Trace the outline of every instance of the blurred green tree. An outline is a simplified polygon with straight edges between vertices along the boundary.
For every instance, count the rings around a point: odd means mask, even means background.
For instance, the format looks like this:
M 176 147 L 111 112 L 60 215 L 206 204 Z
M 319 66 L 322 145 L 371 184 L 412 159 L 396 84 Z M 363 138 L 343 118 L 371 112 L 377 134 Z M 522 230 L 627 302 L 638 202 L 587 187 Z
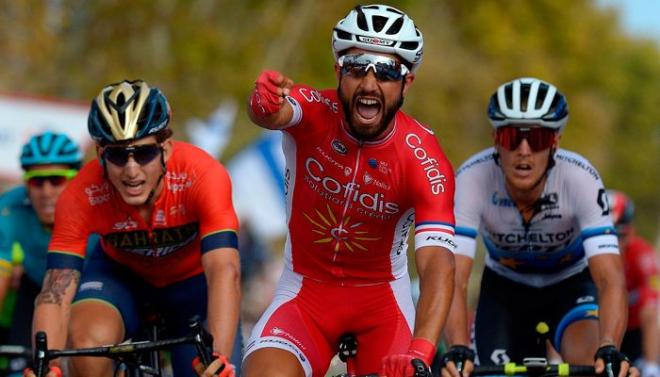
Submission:
M 660 201 L 653 177 L 660 165 L 660 44 L 624 34 L 616 11 L 598 8 L 593 0 L 556 1 L 492 0 L 403 0 L 386 2 L 409 12 L 425 35 L 425 57 L 404 109 L 433 128 L 455 167 L 474 152 L 491 144 L 490 128 L 485 115 L 488 97 L 500 83 L 521 76 L 536 76 L 556 84 L 569 98 L 571 117 L 561 146 L 581 153 L 596 165 L 608 186 L 626 191 L 637 201 L 639 231 L 650 238 L 658 233 Z M 336 87 L 330 43 L 331 27 L 355 5 L 354 1 L 280 0 L 137 0 L 133 1 L 27 0 L 3 2 L 0 10 L 0 90 L 90 100 L 105 84 L 123 79 L 142 78 L 164 90 L 172 104 L 175 130 L 190 117 L 205 117 L 224 97 L 246 98 L 260 69 L 278 69 L 295 80 L 319 87 Z M 226 157 L 243 148 L 259 132 L 241 111 Z

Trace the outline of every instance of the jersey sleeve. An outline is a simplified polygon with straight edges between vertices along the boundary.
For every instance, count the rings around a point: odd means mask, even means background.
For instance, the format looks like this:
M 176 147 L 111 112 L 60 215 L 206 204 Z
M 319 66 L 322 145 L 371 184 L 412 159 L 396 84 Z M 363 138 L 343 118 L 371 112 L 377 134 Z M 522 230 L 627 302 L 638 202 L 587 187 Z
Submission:
M 327 90 L 322 91 L 303 85 L 296 85 L 291 89 L 290 95 L 284 98 L 292 106 L 293 114 L 291 121 L 282 129 L 296 138 L 302 137 L 312 132 L 317 132 L 316 125 L 328 124 L 324 122 L 316 122 L 313 120 L 327 118 L 328 113 L 337 114 L 340 112 L 340 105 L 331 91 Z
M 474 259 L 477 247 L 477 238 L 482 216 L 484 202 L 488 195 L 483 191 L 494 178 L 489 176 L 491 169 L 487 168 L 489 163 L 492 163 L 494 150 L 491 148 L 477 154 L 465 161 L 457 171 L 456 176 L 455 214 L 456 218 L 456 253 Z
M 436 138 L 430 130 L 420 126 L 420 132 L 407 134 L 404 139 L 407 146 L 404 153 L 411 153 L 406 157 L 409 177 L 409 181 L 413 189 L 415 217 L 415 249 L 428 246 L 438 246 L 446 248 L 451 251 L 455 250 L 454 235 L 454 175 L 452 166 L 442 151 Z
M 568 185 L 567 192 L 573 199 L 573 205 L 576 211 L 577 220 L 581 230 L 581 234 L 585 255 L 589 258 L 601 254 L 619 254 L 618 242 L 611 218 L 609 214 L 606 192 L 601 179 L 596 169 L 585 159 L 575 154 L 565 153 L 555 156 L 566 163 L 577 165 L 578 169 L 567 169 L 570 173 L 564 178 Z
M 92 231 L 90 227 L 94 223 L 92 211 L 93 207 L 84 200 L 88 198 L 75 178 L 64 190 L 58 199 L 56 207 L 54 228 L 51 240 L 49 244 L 47 258 L 47 269 L 69 269 L 82 270 L 86 249 L 88 236 Z
M 238 220 L 232 202 L 232 190 L 230 177 L 225 168 L 218 161 L 210 160 L 199 180 L 196 181 L 193 193 L 193 198 L 200 222 L 201 252 L 204 253 L 219 248 L 238 248 Z

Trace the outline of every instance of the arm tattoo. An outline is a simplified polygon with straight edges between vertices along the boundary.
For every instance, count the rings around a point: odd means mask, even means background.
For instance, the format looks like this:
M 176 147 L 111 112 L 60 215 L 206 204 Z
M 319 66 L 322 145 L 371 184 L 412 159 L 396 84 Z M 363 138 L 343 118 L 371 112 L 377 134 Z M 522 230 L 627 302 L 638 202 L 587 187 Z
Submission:
M 47 271 L 42 289 L 36 300 L 36 304 L 54 304 L 61 305 L 63 297 L 69 287 L 73 282 L 75 290 L 79 282 L 80 278 L 80 272 L 72 269 L 51 269 Z

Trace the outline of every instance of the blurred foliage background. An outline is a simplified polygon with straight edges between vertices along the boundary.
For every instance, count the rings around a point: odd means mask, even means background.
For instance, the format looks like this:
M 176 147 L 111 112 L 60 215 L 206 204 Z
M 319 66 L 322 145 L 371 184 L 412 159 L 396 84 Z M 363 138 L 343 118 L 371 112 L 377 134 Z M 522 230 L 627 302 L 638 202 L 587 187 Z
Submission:
M 491 144 L 490 127 L 486 119 L 487 97 L 503 82 L 521 76 L 536 76 L 555 84 L 568 96 L 571 115 L 561 146 L 586 156 L 599 170 L 607 186 L 623 190 L 635 199 L 638 210 L 637 223 L 640 233 L 654 240 L 660 232 L 660 203 L 656 178 L 660 168 L 660 43 L 625 34 L 615 9 L 603 9 L 591 0 L 406 0 L 385 2 L 408 12 L 425 36 L 425 58 L 403 109 L 434 129 L 455 168 L 470 155 Z M 238 98 L 242 107 L 225 159 L 245 147 L 260 131 L 245 116 L 245 100 L 259 72 L 264 68 L 277 69 L 296 80 L 319 88 L 336 86 L 330 42 L 331 28 L 356 3 L 345 0 L 159 0 L 116 1 L 112 0 L 23 0 L 0 2 L 0 90 L 90 101 L 105 84 L 125 79 L 141 78 L 165 91 L 173 109 L 175 130 L 192 117 L 204 118 L 226 97 Z

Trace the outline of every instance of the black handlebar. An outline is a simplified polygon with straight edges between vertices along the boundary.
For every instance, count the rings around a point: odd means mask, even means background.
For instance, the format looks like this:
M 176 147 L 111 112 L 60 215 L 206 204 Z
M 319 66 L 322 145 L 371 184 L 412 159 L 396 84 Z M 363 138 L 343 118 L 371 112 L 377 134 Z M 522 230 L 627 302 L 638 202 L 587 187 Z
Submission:
M 88 348 L 72 349 L 48 349 L 46 332 L 41 331 L 37 332 L 35 336 L 34 371 L 37 377 L 42 377 L 46 376 L 49 370 L 48 365 L 49 361 L 60 357 L 73 356 L 87 356 L 106 357 L 119 360 L 128 355 L 142 354 L 147 352 L 160 350 L 169 348 L 176 345 L 187 344 L 193 344 L 202 362 L 207 366 L 214 360 L 212 352 L 213 338 L 211 334 L 203 327 L 197 318 L 192 318 L 189 324 L 191 331 L 191 335 L 179 338 L 150 341 L 129 342 L 113 345 Z

